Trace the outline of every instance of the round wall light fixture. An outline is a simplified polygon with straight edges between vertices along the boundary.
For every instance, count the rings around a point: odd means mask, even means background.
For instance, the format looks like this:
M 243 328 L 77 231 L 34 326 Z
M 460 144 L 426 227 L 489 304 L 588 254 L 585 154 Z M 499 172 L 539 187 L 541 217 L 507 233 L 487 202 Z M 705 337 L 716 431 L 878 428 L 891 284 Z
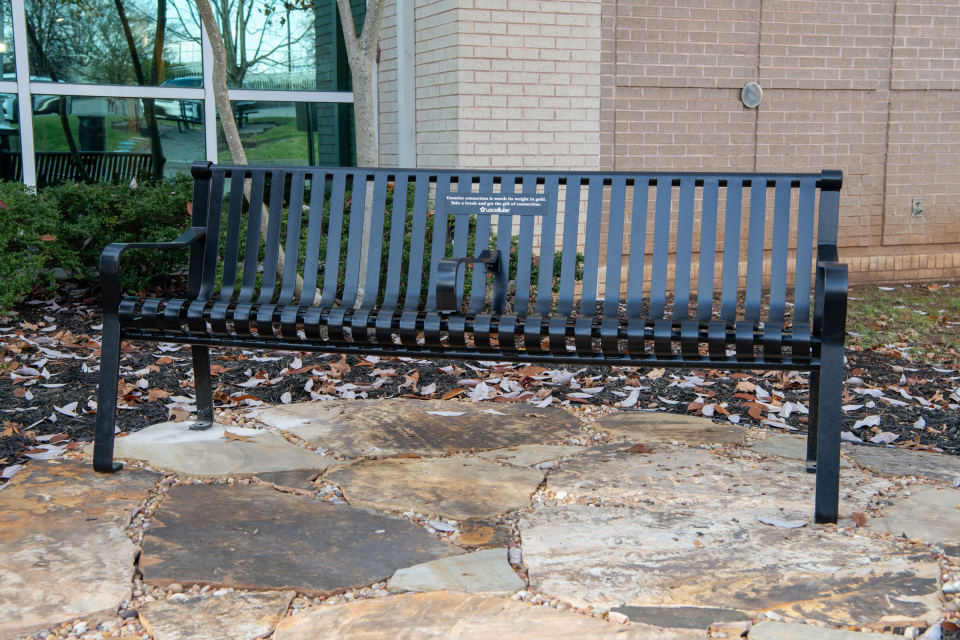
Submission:
M 752 82 L 744 86 L 741 92 L 741 99 L 744 105 L 748 108 L 755 108 L 759 106 L 762 100 L 763 92 L 759 84 Z

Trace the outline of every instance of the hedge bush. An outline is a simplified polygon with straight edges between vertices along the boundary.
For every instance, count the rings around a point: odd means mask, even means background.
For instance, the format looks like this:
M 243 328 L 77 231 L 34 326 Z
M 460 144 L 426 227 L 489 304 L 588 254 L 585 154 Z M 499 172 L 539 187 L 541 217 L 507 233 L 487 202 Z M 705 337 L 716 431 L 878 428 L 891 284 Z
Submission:
M 190 202 L 192 198 L 192 180 L 188 175 L 180 174 L 160 182 L 143 184 L 133 189 L 124 184 L 95 184 L 65 183 L 41 188 L 38 192 L 14 182 L 0 182 L 0 277 L 8 284 L 0 292 L 0 313 L 8 308 L 38 285 L 55 285 L 52 267 L 61 267 L 74 278 L 92 286 L 99 285 L 98 262 L 104 247 L 111 242 L 162 242 L 175 238 L 190 226 Z M 171 276 L 185 270 L 188 257 L 186 250 L 160 252 L 132 251 L 125 254 L 122 284 L 126 290 L 143 295 L 148 288 L 168 286 Z M 420 303 L 426 300 L 432 247 L 433 215 L 427 221 Z M 405 216 L 401 297 L 406 294 L 413 218 Z M 326 266 L 321 259 L 326 255 L 330 200 L 325 198 L 320 251 L 321 261 L 318 284 L 323 284 Z M 341 236 L 340 258 L 338 269 L 338 291 L 342 292 L 346 273 L 347 233 Z M 303 273 L 309 213 L 303 212 L 298 270 Z M 387 216 L 384 224 L 382 266 L 385 273 L 388 257 L 392 216 Z M 554 293 L 558 290 L 562 254 L 557 250 L 552 263 Z M 468 252 L 473 254 L 476 238 L 475 219 L 471 219 L 468 235 Z M 342 227 L 349 228 L 352 197 L 348 191 Z M 583 254 L 577 253 L 576 280 L 581 281 L 583 273 Z M 533 260 L 531 282 L 535 288 L 539 275 L 539 260 Z M 445 254 L 452 255 L 453 228 L 450 224 Z M 224 202 L 224 222 L 221 226 L 221 247 L 225 241 L 227 203 Z M 393 210 L 394 193 L 392 186 L 388 189 L 387 210 Z M 413 189 L 407 192 L 407 212 L 413 208 Z M 516 255 L 519 238 L 511 237 L 511 255 Z M 512 261 L 509 277 L 515 279 L 517 265 Z M 244 215 L 240 238 L 246 238 L 246 219 Z M 245 242 L 241 241 L 238 259 L 242 262 Z M 471 277 L 466 277 L 466 296 L 470 294 Z M 258 257 L 262 261 L 264 245 L 261 237 Z M 281 243 L 285 244 L 286 224 L 284 219 Z M 235 285 L 238 291 L 242 275 L 242 265 Z M 382 302 L 385 286 L 384 280 L 378 298 Z M 489 243 L 496 245 L 495 235 Z

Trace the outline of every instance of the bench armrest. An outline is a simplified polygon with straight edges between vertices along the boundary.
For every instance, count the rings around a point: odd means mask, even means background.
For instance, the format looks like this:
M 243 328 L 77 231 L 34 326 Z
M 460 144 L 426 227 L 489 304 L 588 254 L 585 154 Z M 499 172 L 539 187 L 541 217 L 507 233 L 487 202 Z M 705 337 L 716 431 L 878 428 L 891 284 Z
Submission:
M 483 250 L 477 257 L 455 258 L 442 258 L 438 265 L 436 291 L 437 308 L 440 312 L 459 313 L 460 305 L 456 290 L 458 275 L 461 266 L 467 264 L 480 264 L 485 265 L 488 271 L 495 273 L 494 290 L 492 308 L 493 313 L 502 313 L 506 300 L 506 263 L 502 259 L 501 250 Z
M 845 332 L 848 290 L 848 267 L 844 263 L 829 261 L 822 261 L 817 263 L 817 272 L 815 298 L 814 327 L 820 334 L 824 342 L 833 341 L 842 344 L 845 338 Z
M 119 262 L 123 253 L 130 249 L 155 249 L 159 250 L 188 248 L 206 236 L 206 227 L 192 227 L 174 240 L 169 242 L 123 243 L 111 243 L 106 247 L 101 255 L 99 266 L 104 310 L 115 309 L 119 306 L 121 293 L 119 275 Z

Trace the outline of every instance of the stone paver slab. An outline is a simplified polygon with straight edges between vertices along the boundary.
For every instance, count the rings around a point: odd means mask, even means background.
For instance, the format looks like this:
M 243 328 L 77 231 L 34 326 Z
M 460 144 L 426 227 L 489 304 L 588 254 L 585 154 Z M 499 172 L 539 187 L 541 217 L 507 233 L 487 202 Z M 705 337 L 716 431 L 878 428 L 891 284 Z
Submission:
M 548 487 L 556 491 L 566 491 L 571 497 L 604 498 L 634 504 L 650 510 L 704 515 L 713 514 L 724 519 L 765 517 L 783 520 L 807 520 L 813 516 L 815 475 L 805 473 L 805 463 L 774 458 L 760 460 L 722 456 L 709 451 L 660 445 L 654 453 L 645 455 L 629 453 L 623 445 L 607 445 L 593 448 L 564 464 L 560 470 L 549 477 Z M 849 520 L 851 512 L 864 509 L 876 491 L 892 487 L 889 481 L 876 478 L 857 469 L 843 469 L 841 473 L 841 514 Z
M 955 479 L 960 477 L 960 457 L 925 451 L 913 451 L 889 447 L 875 447 L 844 445 L 843 451 L 863 467 L 884 476 L 917 476 L 952 485 Z
M 129 598 L 137 548 L 123 532 L 131 512 L 159 479 L 159 475 L 135 469 L 125 469 L 115 474 L 96 474 L 88 463 L 57 461 L 32 461 L 15 477 L 0 495 L 0 637 L 14 637 L 75 620 L 115 613 L 122 601 Z
M 217 596 L 198 597 L 145 603 L 140 609 L 140 620 L 154 640 L 255 640 L 269 636 L 285 615 L 287 609 L 295 594 L 293 591 L 272 591 L 256 593 L 236 593 Z
M 929 543 L 939 542 L 948 546 L 960 543 L 960 490 L 927 484 L 917 484 L 901 490 L 895 495 L 886 499 L 891 504 L 885 509 L 885 517 L 870 519 L 871 531 L 881 531 L 898 535 L 905 534 L 910 538 L 920 538 Z M 907 490 L 911 495 L 907 496 Z
M 788 624 L 769 621 L 763 621 L 752 627 L 748 635 L 749 640 L 864 640 L 868 638 L 882 640 L 890 640 L 904 637 L 899 635 L 873 633 L 868 636 L 860 632 L 806 625 Z
M 205 584 L 257 589 L 294 589 L 300 592 L 324 594 L 388 579 L 396 570 L 460 552 L 455 546 L 438 540 L 408 520 L 346 505 L 335 505 L 277 491 L 269 486 L 186 485 L 173 488 L 154 518 L 154 523 L 144 538 L 140 566 L 148 583 L 159 584 Z
M 480 458 L 491 459 L 514 466 L 523 467 L 531 467 L 541 463 L 556 460 L 562 457 L 574 455 L 585 451 L 587 447 L 577 446 L 551 445 L 519 445 L 511 447 L 496 449 L 479 454 Z
M 528 568 L 531 586 L 578 606 L 611 607 L 621 605 L 664 606 L 707 606 L 746 610 L 774 610 L 786 616 L 808 618 L 836 624 L 863 624 L 891 614 L 936 619 L 940 608 L 936 564 L 930 555 L 901 553 L 892 542 L 829 534 L 809 529 L 782 529 L 746 520 L 738 522 L 726 517 L 686 515 L 621 508 L 596 508 L 574 505 L 542 508 L 521 518 L 520 526 L 525 563 Z
M 318 638 L 335 638 L 339 640 L 366 640 L 374 638 L 390 638 L 394 640 L 474 640 L 485 639 L 536 640 L 678 640 L 697 640 L 694 635 L 667 632 L 647 627 L 622 626 L 582 615 L 490 596 L 468 595 L 445 592 L 432 592 L 402 595 L 318 608 L 306 614 L 285 618 L 277 628 L 272 640 L 314 640 Z
M 391 399 L 387 400 L 358 400 L 295 404 L 273 407 L 260 411 L 259 419 L 266 424 L 294 432 L 299 437 L 311 443 L 350 457 L 382 455 L 389 457 L 404 452 L 414 452 L 426 456 L 441 456 L 462 451 L 495 449 L 520 444 L 535 444 L 562 440 L 576 431 L 563 425 L 570 424 L 577 428 L 576 419 L 562 409 L 551 407 L 538 409 L 526 403 L 506 404 Z M 437 416 L 427 412 L 455 412 L 464 414 L 460 416 Z M 483 413 L 491 409 L 507 415 Z
M 662 628 L 670 628 L 693 629 L 704 631 L 708 630 L 710 626 L 716 623 L 750 621 L 750 617 L 742 611 L 712 607 L 696 607 L 686 606 L 664 607 L 636 606 L 615 607 L 611 610 L 626 615 L 631 622 L 640 623 Z
M 251 438 L 249 442 L 224 439 L 224 425 L 216 424 L 204 431 L 193 431 L 189 429 L 190 422 L 166 422 L 157 424 L 116 440 L 115 457 L 123 459 L 141 460 L 155 467 L 197 477 L 247 476 L 258 473 L 309 468 L 319 471 L 338 463 L 335 459 L 315 453 L 293 445 L 280 436 L 267 430 L 236 427 L 227 428 L 232 433 Z M 92 452 L 91 444 L 87 451 Z
M 798 435 L 784 435 L 774 435 L 750 444 L 747 448 L 761 455 L 773 455 L 793 460 L 806 461 L 807 441 L 806 436 Z M 852 468 L 851 464 L 845 460 L 841 459 L 841 468 Z
M 672 413 L 640 411 L 624 411 L 602 417 L 594 426 L 596 430 L 631 439 L 647 442 L 677 442 L 681 444 L 696 445 L 704 443 L 742 444 L 747 428 L 732 423 L 720 424 L 706 418 Z
M 526 587 L 526 583 L 522 580 L 508 563 L 507 549 L 502 547 L 455 556 L 451 556 L 419 565 L 398 570 L 387 583 L 388 590 L 397 593 L 405 591 L 440 591 L 449 590 L 468 593 L 504 596 L 513 594 Z
M 504 466 L 472 458 L 446 458 L 442 459 L 388 459 L 380 461 L 359 461 L 337 467 L 323 475 L 323 480 L 340 485 L 347 502 L 380 510 L 413 511 L 426 514 L 435 514 L 458 520 L 472 518 L 492 517 L 527 506 L 543 478 L 545 472 Z

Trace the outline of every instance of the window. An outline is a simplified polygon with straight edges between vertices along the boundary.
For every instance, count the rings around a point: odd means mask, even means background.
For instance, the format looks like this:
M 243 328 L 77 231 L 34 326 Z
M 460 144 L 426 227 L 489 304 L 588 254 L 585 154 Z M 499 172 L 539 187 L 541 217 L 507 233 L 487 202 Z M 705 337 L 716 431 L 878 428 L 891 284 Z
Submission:
M 326 166 L 353 166 L 356 162 L 353 109 L 351 104 L 253 101 L 233 101 L 231 105 L 248 161 L 252 164 Z M 229 163 L 231 159 L 222 131 L 218 127 L 218 162 Z
M 44 184 L 62 180 L 124 180 L 155 177 L 187 170 L 196 159 L 229 162 L 211 92 L 212 62 L 194 0 L 17 0 L 0 0 L 0 154 L 8 161 L 0 167 L 0 178 L 20 179 L 29 184 Z M 228 52 L 228 81 L 230 96 L 250 163 L 344 166 L 356 163 L 350 75 L 335 0 L 273 4 L 252 0 L 210 0 L 217 16 L 233 27 L 224 34 Z M 365 0 L 354 0 L 354 30 L 360 30 L 365 14 Z M 25 122 L 19 120 L 18 110 L 27 113 Z M 30 105 L 28 113 L 17 105 Z
M 132 178 L 149 179 L 180 172 L 189 172 L 190 163 L 205 156 L 205 143 L 202 101 L 97 97 L 87 96 L 35 96 L 35 100 L 46 106 L 42 111 L 35 110 L 33 120 L 37 183 L 43 184 L 66 180 L 109 181 L 128 181 Z M 68 125 L 69 135 L 63 125 L 65 120 Z M 78 159 L 83 169 L 77 169 Z

